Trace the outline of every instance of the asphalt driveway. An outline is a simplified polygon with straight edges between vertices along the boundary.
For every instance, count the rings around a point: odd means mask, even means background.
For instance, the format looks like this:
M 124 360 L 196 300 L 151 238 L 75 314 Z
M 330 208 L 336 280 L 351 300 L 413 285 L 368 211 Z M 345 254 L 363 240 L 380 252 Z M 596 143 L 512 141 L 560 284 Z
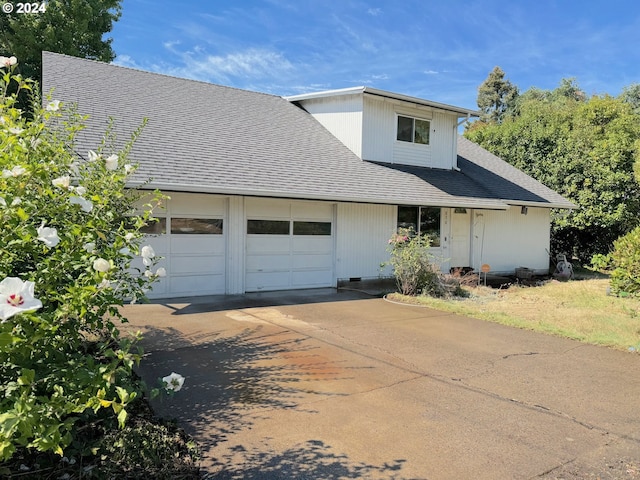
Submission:
M 570 479 L 599 478 L 640 479 L 640 356 L 457 316 L 425 308 L 394 304 L 355 292 L 328 290 L 250 295 L 128 306 L 124 311 L 132 323 L 126 328 L 143 331 L 146 355 L 140 371 L 147 384 L 174 371 L 187 377 L 183 390 L 155 405 L 159 414 L 175 418 L 198 440 L 204 453 L 203 466 L 214 479 Z

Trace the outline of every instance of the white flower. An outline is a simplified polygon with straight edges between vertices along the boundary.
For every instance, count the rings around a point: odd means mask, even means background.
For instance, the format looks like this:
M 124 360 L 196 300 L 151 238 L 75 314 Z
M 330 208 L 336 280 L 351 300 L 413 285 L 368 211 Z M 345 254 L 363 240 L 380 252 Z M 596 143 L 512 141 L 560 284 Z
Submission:
M 24 312 L 29 312 L 34 311 L 42 307 L 42 302 L 34 297 L 34 282 L 28 281 L 24 282 L 20 279 L 16 277 L 6 277 L 0 284 L 0 320 L 5 321 L 14 315 Z
M 57 187 L 67 189 L 69 188 L 71 179 L 69 175 L 65 175 L 52 180 L 52 184 Z
M 93 267 L 96 271 L 104 273 L 110 270 L 111 267 L 110 262 L 102 258 L 97 258 L 93 263 Z
M 82 196 L 82 195 L 86 194 L 86 188 L 82 186 L 77 186 L 76 188 L 75 186 L 75 191 L 78 195 Z
M 53 101 L 48 103 L 46 107 L 46 110 L 49 111 L 58 111 L 61 102 L 59 100 L 55 100 Z
M 95 161 L 99 158 L 99 155 L 95 152 L 91 150 L 89 150 L 88 153 L 88 159 L 90 162 L 94 162 Z
M 23 167 L 19 166 L 15 166 L 10 170 L 4 169 L 2 173 L 2 177 L 4 178 L 15 177 L 19 176 L 25 173 L 26 171 L 27 170 Z
M 89 253 L 91 254 L 94 253 L 95 249 L 95 243 L 93 242 L 88 242 L 83 245 L 83 249 Z
M 129 242 L 135 238 L 135 237 L 134 233 L 130 232 L 124 236 L 124 239 L 128 242 Z
M 143 264 L 148 267 L 152 265 L 153 263 L 152 259 L 155 257 L 155 252 L 151 246 L 147 245 L 142 247 L 141 252 L 141 256 L 143 260 Z
M 107 279 L 106 278 L 102 280 L 100 284 L 98 284 L 98 288 L 100 289 L 104 289 L 111 288 L 111 282 Z
M 125 255 L 130 255 L 130 249 L 128 247 L 124 247 L 119 250 L 119 252 L 120 254 Z
M 179 374 L 172 372 L 171 374 L 162 378 L 164 384 L 167 391 L 172 391 L 176 392 L 180 390 L 184 384 L 185 378 Z
M 149 278 L 153 276 L 153 272 L 150 271 L 152 270 L 145 270 L 144 275 L 147 278 Z
M 131 173 L 134 169 L 134 167 L 130 164 L 125 164 L 124 167 L 125 174 L 127 174 Z
M 68 201 L 72 204 L 76 204 L 80 206 L 83 211 L 88 213 L 92 211 L 93 207 L 93 205 L 91 201 L 84 198 L 80 196 L 71 196 Z
M 49 227 L 45 227 L 43 223 L 37 230 L 38 235 L 37 239 L 41 241 L 51 248 L 56 246 L 60 241 L 56 228 Z
M 2 197 L 0 197 L 0 207 L 2 207 L 6 208 L 7 204 L 6 205 L 6 200 Z
M 161 268 L 158 268 L 155 275 L 161 278 L 166 277 L 167 273 L 166 274 L 166 269 L 163 267 L 159 267 Z
M 9 132 L 15 135 L 18 135 L 22 133 L 25 130 L 18 127 L 13 127 L 8 129 Z
M 105 159 L 105 166 L 107 170 L 113 171 L 117 169 L 118 167 L 118 156 L 114 154 L 112 155 L 111 155 Z
M 17 62 L 17 58 L 14 56 L 8 57 L 0 56 L 0 68 L 9 67 L 15 65 Z
M 22 203 L 22 199 L 20 197 L 16 197 L 12 200 L 11 205 L 12 206 L 16 206 L 21 204 Z

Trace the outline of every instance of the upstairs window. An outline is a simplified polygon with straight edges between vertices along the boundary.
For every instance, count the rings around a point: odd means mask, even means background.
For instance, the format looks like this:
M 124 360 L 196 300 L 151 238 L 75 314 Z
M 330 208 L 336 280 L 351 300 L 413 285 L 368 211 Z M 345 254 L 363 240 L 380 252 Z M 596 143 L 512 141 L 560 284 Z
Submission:
M 397 134 L 397 140 L 407 142 L 419 144 L 429 145 L 430 125 L 430 121 L 411 117 L 402 116 L 398 115 Z

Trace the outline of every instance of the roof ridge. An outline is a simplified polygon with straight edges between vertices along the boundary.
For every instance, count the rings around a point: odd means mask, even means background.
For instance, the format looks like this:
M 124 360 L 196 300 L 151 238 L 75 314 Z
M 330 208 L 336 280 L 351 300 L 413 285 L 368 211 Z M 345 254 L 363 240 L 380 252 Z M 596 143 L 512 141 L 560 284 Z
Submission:
M 77 57 L 70 55 L 47 51 L 42 51 L 43 59 L 45 55 L 64 57 L 73 61 L 80 61 L 113 67 L 139 73 L 169 78 L 183 81 L 192 82 L 209 86 L 213 86 L 233 90 L 255 94 L 263 95 L 268 97 L 285 99 L 280 95 L 273 94 L 251 90 L 200 80 L 172 75 L 166 73 L 156 72 L 128 66 L 121 65 L 114 63 L 108 63 L 100 60 Z

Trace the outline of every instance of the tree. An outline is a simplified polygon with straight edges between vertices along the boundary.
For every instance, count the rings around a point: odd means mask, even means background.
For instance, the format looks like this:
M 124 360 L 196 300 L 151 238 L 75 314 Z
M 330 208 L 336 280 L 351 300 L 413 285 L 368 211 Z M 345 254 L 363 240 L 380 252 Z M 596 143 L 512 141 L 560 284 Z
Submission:
M 640 84 L 636 83 L 623 88 L 622 92 L 619 97 L 622 101 L 627 103 L 631 106 L 633 110 L 636 114 L 640 115 Z
M 607 95 L 585 98 L 573 80 L 563 80 L 559 88 L 549 92 L 534 90 L 523 93 L 520 97 L 518 114 L 505 119 L 501 124 L 480 124 L 465 133 L 467 137 L 535 178 L 577 204 L 580 209 L 554 214 L 552 226 L 552 249 L 557 253 L 566 253 L 586 262 L 596 253 L 608 254 L 615 239 L 631 230 L 637 225 L 640 212 L 640 190 L 632 172 L 640 157 L 640 120 L 627 103 Z
M 513 85 L 510 81 L 505 80 L 505 72 L 498 66 L 496 66 L 481 85 L 478 89 L 477 103 L 482 112 L 480 120 L 486 123 L 500 123 L 503 121 L 505 114 L 514 108 L 516 100 L 519 94 L 517 86 Z
M 45 50 L 85 58 L 110 62 L 116 57 L 111 45 L 112 38 L 104 38 L 105 33 L 111 32 L 113 22 L 118 20 L 121 14 L 121 0 L 49 0 L 46 4 L 46 10 L 33 13 L 21 13 L 15 8 L 12 13 L 0 15 L 0 55 L 15 56 L 20 59 L 19 71 L 23 78 L 41 79 L 41 53 Z

